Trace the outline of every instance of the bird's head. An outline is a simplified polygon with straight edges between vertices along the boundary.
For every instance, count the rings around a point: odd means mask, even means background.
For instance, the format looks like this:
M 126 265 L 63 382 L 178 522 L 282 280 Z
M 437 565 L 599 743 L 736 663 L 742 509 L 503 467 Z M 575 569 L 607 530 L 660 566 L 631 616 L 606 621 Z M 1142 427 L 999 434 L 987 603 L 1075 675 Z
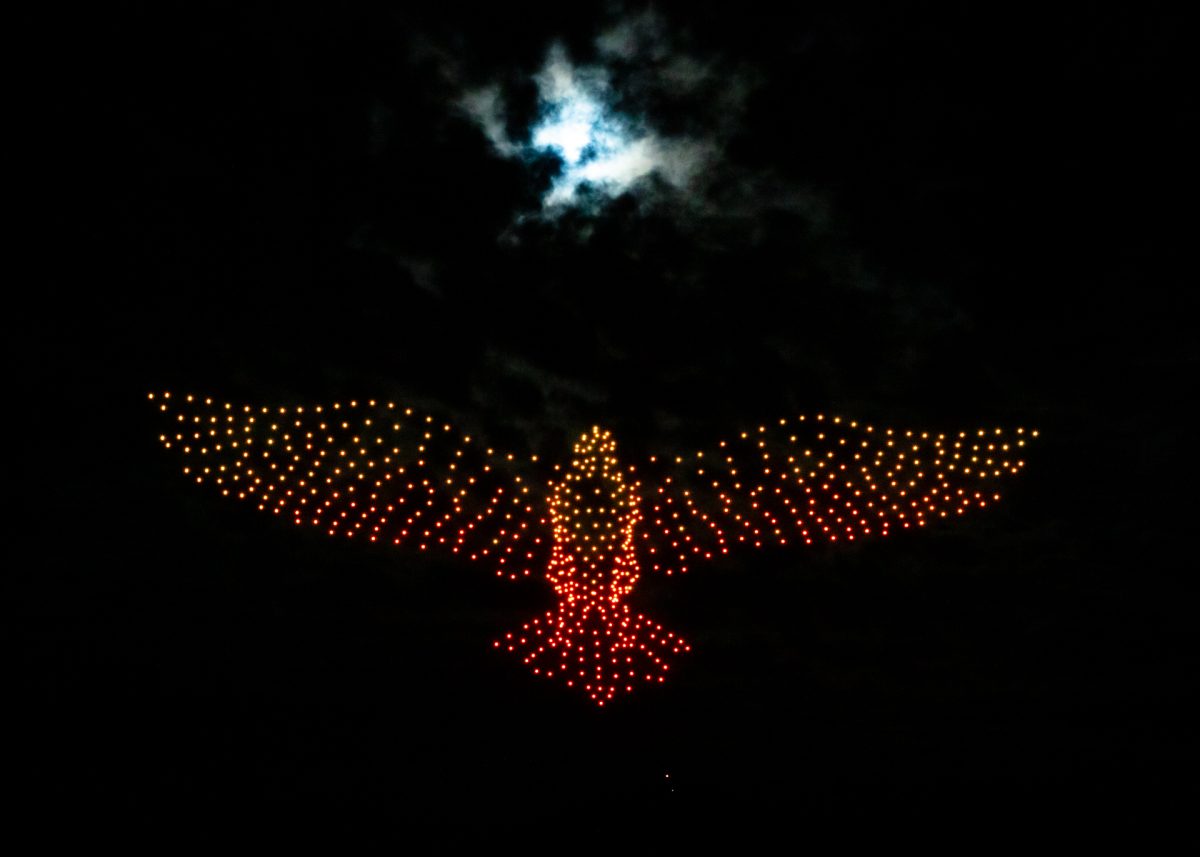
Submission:
M 636 493 L 616 456 L 616 444 L 611 432 L 597 426 L 584 433 L 574 445 L 572 459 L 551 491 L 550 500 L 551 515 L 559 535 L 574 541 L 587 543 L 606 553 L 619 546 L 635 519 L 638 502 Z

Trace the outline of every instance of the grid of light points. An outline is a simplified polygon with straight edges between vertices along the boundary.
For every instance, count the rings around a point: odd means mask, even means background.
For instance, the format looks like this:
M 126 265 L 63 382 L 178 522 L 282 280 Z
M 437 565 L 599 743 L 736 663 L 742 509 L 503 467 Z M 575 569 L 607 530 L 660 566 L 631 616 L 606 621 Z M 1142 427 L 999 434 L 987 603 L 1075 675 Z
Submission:
M 299 525 L 319 527 L 332 536 L 450 551 L 494 566 L 497 575 L 516 580 L 540 570 L 558 597 L 557 607 L 494 642 L 495 648 L 518 655 L 535 675 L 564 681 L 600 705 L 642 684 L 664 682 L 671 657 L 690 649 L 682 638 L 632 610 L 627 601 L 643 568 L 670 575 L 738 548 L 848 542 L 950 519 L 999 500 L 998 482 L 1024 468 L 1023 453 L 1037 431 L 995 428 L 951 433 L 885 429 L 823 414 L 784 419 L 690 454 L 650 458 L 640 470 L 619 460 L 613 435 L 597 426 L 580 437 L 568 462 L 553 464 L 495 451 L 433 416 L 390 402 L 367 399 L 312 406 L 249 406 L 200 396 L 149 395 L 165 422 L 159 442 L 181 455 L 184 476 Z

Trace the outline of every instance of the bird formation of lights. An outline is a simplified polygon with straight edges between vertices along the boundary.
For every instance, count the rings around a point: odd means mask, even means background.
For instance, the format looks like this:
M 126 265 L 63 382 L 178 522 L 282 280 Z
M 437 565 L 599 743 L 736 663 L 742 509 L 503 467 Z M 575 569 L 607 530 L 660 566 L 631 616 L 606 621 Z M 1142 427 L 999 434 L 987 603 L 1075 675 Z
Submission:
M 580 437 L 566 465 L 498 453 L 441 421 L 391 402 L 354 400 L 310 407 L 254 407 L 197 396 L 149 395 L 167 422 L 159 442 L 183 454 L 185 476 L 300 525 L 318 526 L 330 535 L 443 550 L 495 565 L 497 575 L 515 580 L 540 569 L 558 597 L 557 607 L 494 642 L 495 648 L 516 654 L 536 675 L 559 679 L 600 705 L 642 684 L 664 682 L 671 656 L 690 650 L 684 639 L 632 610 L 626 601 L 640 576 L 639 554 L 647 558 L 650 570 L 670 575 L 742 547 L 849 542 L 957 517 L 1001 499 L 995 483 L 1024 469 L 1023 450 L 1038 433 L 1033 430 L 980 429 L 949 434 L 884 428 L 823 414 L 784 419 L 687 455 L 649 458 L 641 475 L 618 459 L 613 435 L 597 426 Z

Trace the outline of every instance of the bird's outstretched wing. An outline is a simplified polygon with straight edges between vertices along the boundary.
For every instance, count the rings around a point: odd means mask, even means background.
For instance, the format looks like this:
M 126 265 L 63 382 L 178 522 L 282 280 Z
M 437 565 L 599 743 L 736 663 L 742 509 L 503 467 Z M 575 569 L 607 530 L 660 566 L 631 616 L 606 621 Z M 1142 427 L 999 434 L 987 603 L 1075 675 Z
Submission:
M 515 579 L 543 568 L 550 549 L 544 499 L 545 482 L 537 456 L 523 458 L 499 453 L 433 416 L 386 401 L 356 400 L 309 406 L 254 406 L 185 395 L 149 394 L 162 419 L 160 443 L 180 456 L 183 471 L 190 479 L 299 524 L 320 527 L 331 535 L 429 549 L 439 548 L 494 564 L 499 575 Z
M 647 568 L 669 574 L 686 571 L 689 565 L 744 547 L 854 541 L 957 516 L 999 500 L 999 482 L 1023 470 L 1025 448 L 1038 432 L 1025 429 L 979 429 L 949 433 L 881 428 L 841 417 L 818 414 L 783 420 L 740 433 L 704 451 L 652 459 L 641 474 L 644 517 L 639 534 Z

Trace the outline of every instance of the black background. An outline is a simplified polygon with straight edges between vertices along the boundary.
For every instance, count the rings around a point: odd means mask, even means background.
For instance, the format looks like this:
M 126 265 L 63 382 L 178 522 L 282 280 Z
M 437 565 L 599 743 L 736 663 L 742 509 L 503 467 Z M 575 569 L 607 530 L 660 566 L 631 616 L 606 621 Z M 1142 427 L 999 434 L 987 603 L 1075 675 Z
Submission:
M 220 5 L 114 9 L 38 22 L 27 83 L 35 154 L 18 165 L 38 190 L 28 216 L 40 262 L 21 279 L 7 324 L 11 483 L 18 498 L 9 570 L 18 587 L 17 781 L 43 837 L 161 841 L 447 845 L 508 835 L 526 847 L 740 842 L 782 831 L 797 846 L 939 837 L 971 849 L 981 843 L 1167 836 L 1185 828 L 1197 760 L 1190 405 L 1196 357 L 1191 195 L 1185 188 L 1184 26 L 1157 12 L 971 11 L 868 5 L 806 6 L 788 20 L 704 4 L 662 11 L 694 51 L 752 64 L 763 76 L 728 155 L 824 201 L 823 226 L 787 209 L 697 228 L 619 200 L 583 242 L 562 227 L 532 227 L 516 247 L 495 238 L 547 180 L 492 154 L 478 129 L 452 115 L 435 70 L 409 58 L 414 40 L 443 45 L 478 79 L 536 71 L 552 38 L 563 38 L 581 60 L 608 13 L 584 7 L 289 9 Z M 669 682 L 601 711 L 493 654 L 487 642 L 548 604 L 544 584 L 503 585 L 484 570 L 299 533 L 187 485 L 158 446 L 145 393 L 162 388 L 272 404 L 371 394 L 425 402 L 506 442 L 552 452 L 593 420 L 612 426 L 629 455 L 722 434 L 769 417 L 824 409 L 903 427 L 1037 426 L 1044 437 L 1000 507 L 954 526 L 852 549 L 740 556 L 677 580 L 643 580 L 634 602 L 694 644 Z M 398 259 L 428 259 L 437 285 L 428 289 Z

